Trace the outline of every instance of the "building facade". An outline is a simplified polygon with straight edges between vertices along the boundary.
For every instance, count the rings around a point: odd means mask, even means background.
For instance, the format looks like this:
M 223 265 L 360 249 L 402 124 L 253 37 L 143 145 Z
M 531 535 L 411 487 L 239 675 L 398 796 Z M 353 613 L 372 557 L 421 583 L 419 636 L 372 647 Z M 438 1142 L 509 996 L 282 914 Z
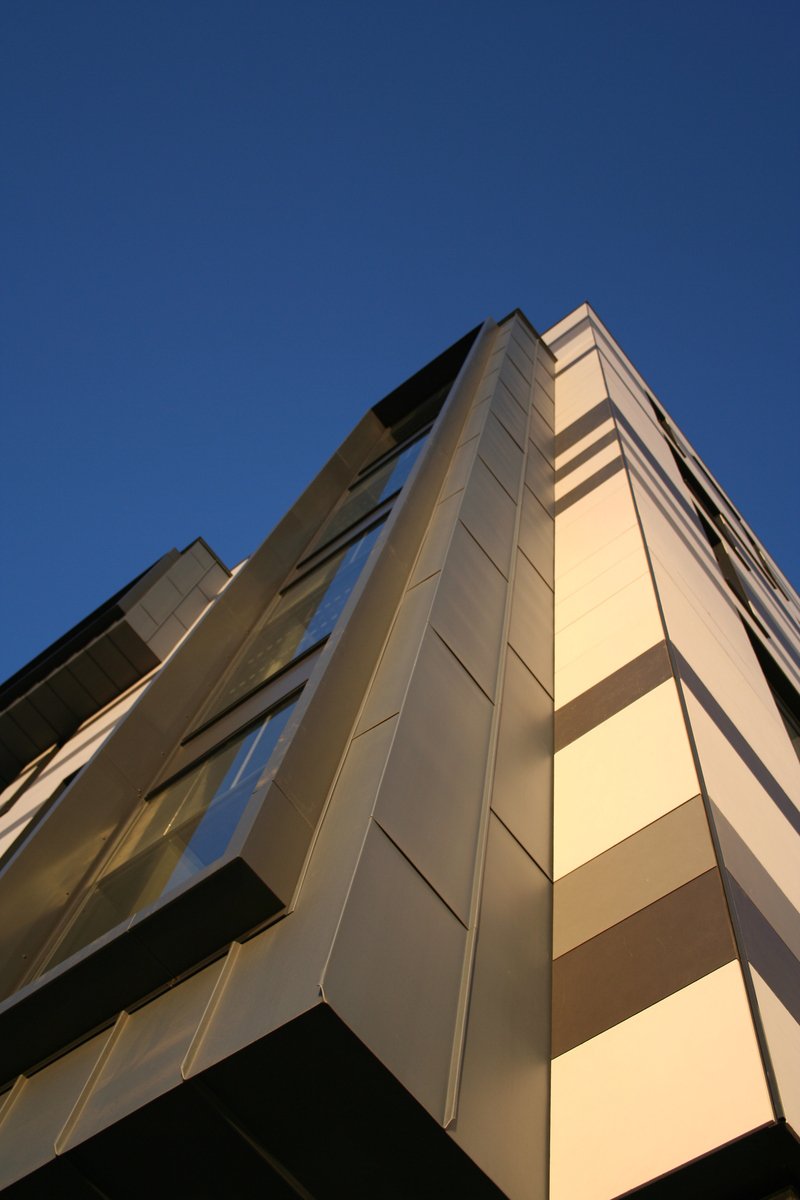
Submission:
M 3 903 L 0 1022 L 0 1187 L 7 1197 L 507 1197 L 513 1200 L 705 1197 L 734 1200 L 800 1197 L 800 607 L 797 595 L 594 312 L 585 304 L 540 337 L 522 312 L 483 323 L 369 411 L 258 550 L 232 572 L 201 542 L 166 556 L 0 688 L 0 891 Z

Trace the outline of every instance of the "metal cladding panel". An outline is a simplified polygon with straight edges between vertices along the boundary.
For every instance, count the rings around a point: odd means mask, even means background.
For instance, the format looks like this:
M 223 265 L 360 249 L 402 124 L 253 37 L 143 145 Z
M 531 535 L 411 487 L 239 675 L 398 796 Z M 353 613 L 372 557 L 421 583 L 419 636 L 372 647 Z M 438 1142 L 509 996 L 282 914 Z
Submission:
M 519 546 L 527 558 L 550 587 L 554 586 L 554 523 L 532 492 L 525 486 L 522 498 L 522 513 L 519 534 Z
M 482 460 L 478 459 L 473 468 L 465 493 L 460 513 L 460 519 L 481 547 L 505 577 L 509 576 L 515 525 L 516 505 Z
M 551 933 L 551 884 L 497 818 L 491 816 L 467 1029 L 455 1125 L 451 1130 L 456 1141 L 500 1187 L 511 1200 L 538 1200 L 547 1195 L 550 1043 Z
M 514 590 L 514 595 L 509 636 L 510 645 L 547 691 L 553 695 L 553 593 L 546 583 L 530 564 L 524 555 L 518 553 Z
M 359 858 L 380 780 L 398 722 L 388 719 L 352 741 L 316 838 L 293 910 L 285 918 L 232 950 L 206 1016 L 183 1065 L 186 1076 L 193 1076 L 275 1030 L 318 1002 L 324 967 Z
M 20 1078 L 0 1111 L 0 1187 L 5 1187 L 40 1167 L 55 1157 L 55 1143 L 98 1061 L 110 1036 L 110 1031 L 105 1031 L 66 1054 L 29 1079 Z
M 374 818 L 464 923 L 468 923 L 493 706 L 433 630 L 427 630 L 399 720 L 397 732 L 383 778 Z
M 412 587 L 429 578 L 441 569 L 451 540 L 463 499 L 463 490 L 461 489 L 438 503 L 425 536 L 409 582 Z
M 479 445 L 480 456 L 508 493 L 513 499 L 517 498 L 520 471 L 522 466 L 523 454 L 520 448 L 494 415 L 490 412 Z
M 796 1133 L 800 1128 L 800 1025 L 793 1015 L 760 975 L 754 968 L 752 972 L 755 993 L 770 1051 L 770 1055 L 777 1080 L 779 1096 L 786 1120 Z
M 552 875 L 553 701 L 515 653 L 508 649 L 501 706 L 495 769 L 492 791 L 492 807 L 508 828 L 547 875 Z
M 357 735 L 400 711 L 425 628 L 436 588 L 436 578 L 430 578 L 409 589 L 402 601 L 356 728 Z
M 502 382 L 498 382 L 491 400 L 491 410 L 520 448 L 524 448 L 527 425 L 527 406 L 522 406 L 511 394 Z
M 443 1122 L 467 934 L 464 927 L 384 833 L 374 824 L 369 832 L 323 981 L 324 997 L 340 1017 L 436 1119 Z
M 501 633 L 503 623 L 507 586 L 504 578 L 464 526 L 459 523 L 455 529 L 431 615 L 431 624 L 488 696 L 494 698 Z
M 222 962 L 217 962 L 131 1014 L 123 1014 L 103 1055 L 58 1140 L 58 1153 L 64 1153 L 183 1082 L 181 1063 L 198 1026 L 222 968 Z

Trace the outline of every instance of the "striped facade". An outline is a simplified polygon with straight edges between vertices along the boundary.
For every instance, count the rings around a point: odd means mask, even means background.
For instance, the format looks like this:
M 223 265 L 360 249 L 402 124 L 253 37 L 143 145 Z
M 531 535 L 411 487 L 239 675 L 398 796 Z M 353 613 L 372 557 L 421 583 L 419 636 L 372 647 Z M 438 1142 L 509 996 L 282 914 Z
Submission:
M 167 557 L 0 690 L 0 888 L 5 910 L 0 1025 L 0 1189 L 8 1198 L 186 1196 L 617 1198 L 621 1196 L 786 1199 L 797 1194 L 800 1114 L 800 818 L 799 599 L 592 310 L 584 305 L 540 337 L 521 312 L 483 324 L 369 411 L 260 549 L 231 573 L 202 544 Z

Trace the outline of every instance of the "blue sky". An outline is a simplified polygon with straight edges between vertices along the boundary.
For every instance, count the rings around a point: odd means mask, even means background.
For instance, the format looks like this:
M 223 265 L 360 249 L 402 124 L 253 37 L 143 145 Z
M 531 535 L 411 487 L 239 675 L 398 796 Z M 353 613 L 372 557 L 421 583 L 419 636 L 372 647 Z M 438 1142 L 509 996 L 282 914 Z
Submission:
M 481 319 L 521 306 L 540 330 L 585 299 L 589 299 L 789 576 L 800 582 L 797 512 L 798 383 L 795 365 L 800 194 L 798 150 L 800 8 L 795 0 L 540 4 L 449 2 L 271 4 L 267 2 L 12 0 L 0 7 L 2 312 L 0 370 L 4 438 L 0 679 L 6 677 L 165 551 L 202 535 L 230 565 L 254 548 L 366 408 Z

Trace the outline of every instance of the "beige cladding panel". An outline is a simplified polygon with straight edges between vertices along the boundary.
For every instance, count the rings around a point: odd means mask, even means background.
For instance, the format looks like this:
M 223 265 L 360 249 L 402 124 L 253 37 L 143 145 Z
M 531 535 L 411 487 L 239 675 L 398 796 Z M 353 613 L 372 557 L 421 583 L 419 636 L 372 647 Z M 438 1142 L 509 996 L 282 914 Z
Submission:
M 593 353 L 588 355 L 557 375 L 555 383 L 556 406 L 555 427 L 557 453 L 559 449 L 559 438 L 573 423 L 607 397 L 607 387 L 601 368 L 598 355 Z
M 756 970 L 751 970 L 759 1012 L 764 1029 L 773 1067 L 777 1080 L 779 1094 L 786 1119 L 795 1133 L 800 1133 L 800 1025 Z
M 440 571 L 444 561 L 463 500 L 463 488 L 442 500 L 436 506 L 414 566 L 409 582 L 411 588 Z
M 494 816 L 490 822 L 477 947 L 455 1125 L 452 1136 L 512 1200 L 540 1200 L 547 1191 L 547 1143 L 549 1092 L 550 958 L 551 884 Z
M 554 873 L 556 878 L 569 873 L 699 793 L 699 786 L 675 685 L 668 680 L 555 754 Z
M 431 629 L 425 635 L 400 718 L 375 809 L 375 819 L 464 923 L 468 924 L 492 710 L 491 703 L 436 634 Z
M 478 451 L 482 459 L 505 489 L 511 498 L 516 500 L 518 492 L 520 471 L 522 466 L 523 454 L 521 449 L 497 419 L 490 413 L 480 440 Z
M 323 984 L 325 998 L 339 1016 L 437 1120 L 443 1121 L 467 931 L 380 829 L 373 825 L 368 835 L 331 954 Z
M 527 408 L 523 408 L 517 400 L 513 398 L 511 394 L 502 382 L 498 382 L 491 401 L 491 410 L 517 444 L 522 448 L 525 442 L 527 425 Z
M 540 503 L 551 518 L 554 512 L 554 473 L 551 465 L 531 441 L 528 448 L 528 454 L 526 463 L 525 480 L 527 486 Z
M 560 514 L 556 520 L 555 575 L 557 583 L 562 576 L 592 577 L 604 569 L 607 551 L 611 557 L 617 553 L 615 542 L 633 529 L 638 534 L 636 513 L 626 481 L 620 474 L 605 483 L 594 493 Z
M 739 965 L 734 961 L 554 1060 L 552 1074 L 551 1200 L 609 1200 L 769 1122 L 773 1115 Z
M 509 647 L 506 662 L 492 793 L 492 807 L 514 836 L 548 876 L 552 874 L 552 808 L 553 758 L 552 699 L 516 654 Z

